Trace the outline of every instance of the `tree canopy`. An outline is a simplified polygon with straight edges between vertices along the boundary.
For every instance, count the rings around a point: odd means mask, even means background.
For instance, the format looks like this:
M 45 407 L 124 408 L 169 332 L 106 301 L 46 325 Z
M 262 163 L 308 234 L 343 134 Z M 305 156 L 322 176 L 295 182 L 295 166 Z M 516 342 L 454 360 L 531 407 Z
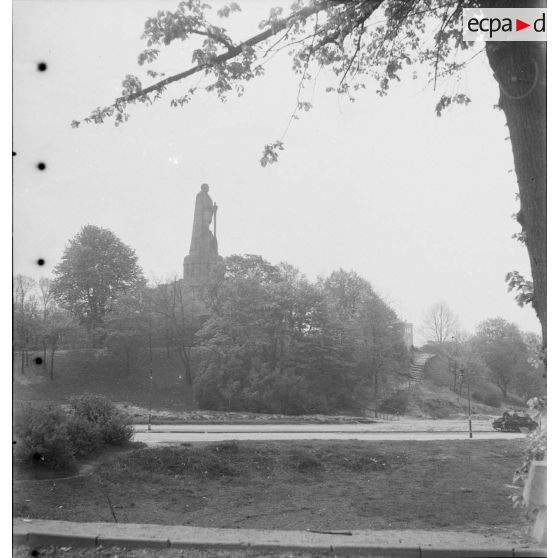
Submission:
M 501 318 L 493 318 L 479 324 L 474 341 L 474 345 L 488 367 L 493 381 L 502 391 L 504 397 L 506 397 L 509 387 L 528 368 L 527 355 L 527 347 L 520 331 L 515 324 L 512 324 Z
M 210 298 L 210 315 L 197 336 L 201 353 L 201 366 L 194 380 L 197 401 L 204 407 L 213 408 L 290 413 L 327 412 L 342 409 L 350 409 L 361 404 L 362 389 L 369 388 L 377 395 L 389 375 L 396 384 L 399 373 L 407 372 L 409 360 L 403 341 L 400 323 L 395 314 L 373 291 L 370 285 L 356 274 L 339 271 L 315 283 L 310 282 L 295 268 L 287 264 L 273 266 L 259 256 L 232 256 L 226 259 L 224 277 Z
M 52 287 L 53 293 L 62 306 L 72 312 L 90 331 L 103 326 L 106 314 L 119 295 L 141 285 L 144 281 L 134 250 L 122 242 L 112 231 L 92 225 L 86 225 L 67 245 L 60 262 L 54 269 L 55 278 Z

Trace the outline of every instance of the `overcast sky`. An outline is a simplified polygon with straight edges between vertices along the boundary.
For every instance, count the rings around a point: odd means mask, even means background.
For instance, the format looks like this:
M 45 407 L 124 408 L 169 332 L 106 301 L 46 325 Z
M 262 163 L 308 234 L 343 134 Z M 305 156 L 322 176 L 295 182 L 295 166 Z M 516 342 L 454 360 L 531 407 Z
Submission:
M 503 280 L 508 270 L 529 274 L 527 251 L 510 236 L 520 228 L 510 216 L 517 211 L 515 174 L 503 113 L 494 109 L 499 93 L 484 56 L 477 57 L 464 72 L 461 89 L 474 100 L 468 107 L 458 106 L 437 119 L 433 109 L 441 93 L 456 88 L 451 80 L 435 92 L 422 81 L 405 80 L 383 99 L 375 95 L 372 82 L 354 104 L 323 91 L 333 80 L 324 72 L 305 95 L 315 107 L 290 126 L 279 163 L 263 169 L 258 162 L 264 145 L 282 136 L 296 101 L 298 78 L 292 74 L 286 52 L 267 65 L 267 75 L 247 84 L 245 96 L 224 103 L 204 93 L 182 109 L 170 108 L 170 93 L 157 105 L 132 107 L 130 121 L 117 129 L 110 122 L 71 129 L 70 122 L 88 115 L 92 108 L 111 102 L 120 92 L 123 76 L 139 72 L 135 60 L 144 43 L 139 39 L 145 19 L 163 7 L 174 9 L 178 2 L 16 0 L 14 7 L 14 239 L 14 271 L 37 277 L 50 274 L 68 241 L 86 223 L 109 228 L 135 250 L 147 277 L 163 279 L 182 274 L 182 260 L 188 251 L 195 197 L 202 182 L 210 184 L 210 194 L 219 205 L 218 234 L 220 254 L 259 253 L 273 263 L 290 261 L 311 279 L 341 267 L 362 274 L 402 317 L 419 327 L 426 306 L 443 299 L 459 315 L 462 326 L 470 331 L 483 319 L 500 315 L 527 330 L 540 331 L 533 309 L 517 307 Z M 282 5 L 281 0 L 237 0 L 244 11 L 233 18 L 234 38 L 251 36 L 271 6 Z M 188 68 L 191 57 L 186 44 L 168 54 L 163 64 L 170 73 Z M 168 89 L 177 95 L 197 83 L 197 79 Z M 43 60 L 49 64 L 46 73 L 36 71 L 36 63 Z M 42 174 L 34 166 L 42 159 L 48 166 Z M 40 256 L 47 261 L 42 269 L 34 263 Z

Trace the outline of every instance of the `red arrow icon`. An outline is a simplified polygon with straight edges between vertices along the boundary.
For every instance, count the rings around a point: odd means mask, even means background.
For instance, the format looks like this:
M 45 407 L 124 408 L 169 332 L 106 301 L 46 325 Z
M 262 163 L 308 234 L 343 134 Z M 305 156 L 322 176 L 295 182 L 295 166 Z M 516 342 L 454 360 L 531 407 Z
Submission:
M 531 25 L 521 20 L 516 18 L 516 32 L 524 29 L 531 26 Z

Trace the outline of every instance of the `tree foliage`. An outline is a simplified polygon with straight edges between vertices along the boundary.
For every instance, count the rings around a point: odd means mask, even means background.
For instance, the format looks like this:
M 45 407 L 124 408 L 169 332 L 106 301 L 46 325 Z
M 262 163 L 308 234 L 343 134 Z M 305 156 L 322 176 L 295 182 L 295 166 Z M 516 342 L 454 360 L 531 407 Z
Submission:
M 150 311 L 147 292 L 143 285 L 139 284 L 122 293 L 116 298 L 106 316 L 105 323 L 106 336 L 105 343 L 114 356 L 123 360 L 127 376 L 132 373 L 137 363 L 140 349 L 148 345 L 150 320 Z
M 367 386 L 372 390 L 375 410 L 377 410 L 381 392 L 389 379 L 394 380 L 398 375 L 407 373 L 410 360 L 408 352 L 403 340 L 403 325 L 395 313 L 373 290 L 369 282 L 360 277 L 356 273 L 339 270 L 319 282 L 328 303 L 329 313 L 345 336 L 345 342 L 350 344 L 357 368 L 362 387 Z
M 112 231 L 91 225 L 86 225 L 67 245 L 61 260 L 54 270 L 53 294 L 61 305 L 73 313 L 81 322 L 85 324 L 90 332 L 103 326 L 108 311 L 120 295 L 136 287 L 143 282 L 142 272 L 137 263 L 137 258 L 133 249 L 123 243 Z
M 149 328 L 151 338 L 154 334 L 158 340 L 163 340 L 168 352 L 171 348 L 179 357 L 183 367 L 180 377 L 188 387 L 192 387 L 193 378 L 192 367 L 192 348 L 195 344 L 195 335 L 201 326 L 204 310 L 199 298 L 190 291 L 183 282 L 175 278 L 170 282 L 158 285 L 148 293 Z
M 520 331 L 517 326 L 501 318 L 493 318 L 479 324 L 474 341 L 474 345 L 488 367 L 492 380 L 501 389 L 503 396 L 507 397 L 509 388 L 525 370 L 528 366 L 527 359 L 527 349 Z
M 226 260 L 226 272 L 211 301 L 210 315 L 198 335 L 202 365 L 194 381 L 198 403 L 204 407 L 232 410 L 245 410 L 290 413 L 326 412 L 355 407 L 357 400 L 357 387 L 363 383 L 371 383 L 374 373 L 394 373 L 407 365 L 406 354 L 396 316 L 373 292 L 368 283 L 353 273 L 338 272 L 316 283 L 309 282 L 298 270 L 287 264 L 273 266 L 259 256 L 232 256 Z M 361 347 L 365 343 L 370 344 L 368 353 Z
M 294 72 L 301 77 L 294 116 L 311 108 L 311 103 L 302 96 L 304 87 L 325 67 L 333 78 L 326 91 L 347 95 L 352 101 L 357 91 L 366 87 L 365 78 L 371 78 L 376 82 L 378 95 L 386 95 L 393 80 L 399 81 L 409 66 L 424 64 L 429 67 L 428 78 L 434 82 L 463 68 L 469 62 L 471 45 L 462 40 L 460 16 L 462 7 L 472 3 L 462 1 L 450 6 L 441 0 L 417 0 L 410 2 L 399 0 L 327 0 L 295 1 L 288 10 L 282 7 L 272 8 L 267 18 L 260 23 L 260 31 L 249 38 L 234 39 L 228 30 L 215 22 L 241 10 L 234 2 L 223 7 L 212 17 L 211 7 L 200 0 L 188 0 L 179 3 L 175 11 L 159 10 L 156 15 L 147 19 L 142 37 L 147 47 L 138 55 L 138 66 L 149 66 L 145 73 L 147 78 L 158 81 L 144 87 L 141 77 L 129 74 L 124 78 L 122 94 L 112 105 L 97 108 L 83 121 L 99 123 L 112 116 L 117 126 L 128 119 L 127 105 L 138 102 L 150 104 L 159 99 L 169 85 L 199 73 L 205 78 L 204 82 L 171 99 L 170 106 L 182 106 L 190 101 L 193 95 L 201 91 L 215 93 L 223 101 L 231 91 L 241 96 L 246 82 L 265 74 L 265 63 L 281 50 L 288 49 Z M 163 49 L 176 42 L 186 42 L 191 50 L 192 67 L 171 76 L 151 69 L 159 60 Z M 452 103 L 468 103 L 469 99 L 464 93 L 442 94 L 436 108 L 438 114 Z M 284 145 L 280 140 L 265 146 L 262 164 L 273 162 Z M 469 56 L 455 55 L 464 50 Z M 74 121 L 72 126 L 79 127 L 80 121 Z
M 26 353 L 37 332 L 37 317 L 39 310 L 37 298 L 35 293 L 36 283 L 32 278 L 19 274 L 14 277 L 12 284 L 13 312 L 13 349 L 20 351 L 21 357 L 21 373 L 25 373 L 26 359 Z

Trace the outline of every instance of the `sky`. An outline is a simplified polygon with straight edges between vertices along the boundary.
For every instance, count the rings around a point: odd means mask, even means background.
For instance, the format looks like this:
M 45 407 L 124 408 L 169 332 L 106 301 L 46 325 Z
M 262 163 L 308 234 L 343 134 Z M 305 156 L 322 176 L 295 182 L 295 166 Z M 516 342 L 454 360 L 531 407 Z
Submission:
M 109 228 L 135 250 L 145 274 L 153 280 L 165 280 L 182 274 L 182 261 L 189 248 L 195 198 L 202 182 L 210 184 L 210 194 L 219 206 L 217 234 L 221 256 L 240 253 L 260 254 L 273 263 L 288 261 L 312 279 L 340 268 L 357 271 L 406 320 L 414 323 L 418 341 L 423 312 L 430 304 L 443 299 L 459 317 L 462 327 L 471 332 L 481 320 L 499 315 L 532 332 L 540 329 L 532 308 L 518 308 L 503 279 L 511 269 L 529 275 L 528 253 L 512 236 L 520 227 L 511 217 L 518 209 L 512 154 L 503 112 L 494 109 L 499 93 L 485 58 L 479 55 L 464 71 L 460 90 L 472 98 L 471 105 L 451 108 L 439 119 L 433 110 L 440 95 L 456 88 L 454 80 L 443 84 L 435 92 L 423 79 L 402 81 L 384 98 L 377 97 L 372 81 L 354 103 L 324 91 L 334 81 L 325 71 L 303 94 L 315 107 L 289 126 L 279 163 L 263 168 L 258 164 L 264 145 L 282 137 L 296 102 L 298 83 L 285 50 L 266 65 L 266 75 L 247 84 L 244 96 L 221 103 L 215 96 L 203 93 L 183 108 L 170 108 L 169 100 L 197 83 L 197 79 L 174 86 L 157 105 L 131 107 L 131 120 L 119 128 L 110 123 L 71 128 L 70 121 L 86 117 L 93 108 L 110 103 L 120 93 L 123 76 L 139 72 L 135 59 L 144 46 L 140 38 L 145 19 L 163 8 L 174 9 L 179 2 L 116 1 L 16 0 L 14 4 L 14 218 L 14 271 L 35 277 L 49 276 L 68 242 L 86 223 Z M 290 4 L 279 0 L 237 0 L 243 11 L 231 20 L 235 38 L 251 37 L 272 6 Z M 190 49 L 183 43 L 165 53 L 162 65 L 171 73 L 190 67 Z M 41 60 L 49 64 L 46 73 L 35 70 Z M 46 171 L 36 170 L 38 161 L 46 162 Z M 35 265 L 38 258 L 46 260 L 43 268 Z

